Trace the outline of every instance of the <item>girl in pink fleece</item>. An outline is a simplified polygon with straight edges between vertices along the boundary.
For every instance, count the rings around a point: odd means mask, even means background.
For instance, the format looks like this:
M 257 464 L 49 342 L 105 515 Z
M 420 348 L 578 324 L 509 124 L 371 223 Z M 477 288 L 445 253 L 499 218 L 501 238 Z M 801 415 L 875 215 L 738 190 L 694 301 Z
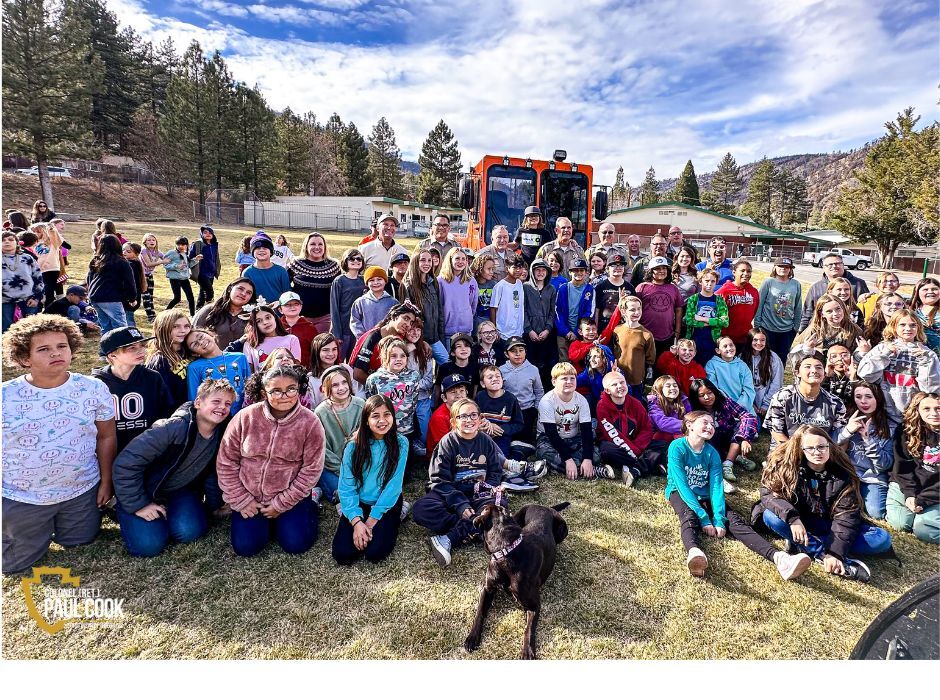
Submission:
M 308 551 L 318 537 L 318 506 L 311 496 L 323 470 L 325 447 L 325 433 L 319 418 L 299 403 L 299 389 L 304 370 L 293 366 L 278 366 L 267 371 L 263 378 L 263 400 L 240 411 L 232 420 L 222 439 L 217 458 L 218 480 L 226 502 L 233 510 L 231 535 L 233 547 L 237 555 L 249 557 L 259 553 L 273 537 L 286 552 L 294 554 Z

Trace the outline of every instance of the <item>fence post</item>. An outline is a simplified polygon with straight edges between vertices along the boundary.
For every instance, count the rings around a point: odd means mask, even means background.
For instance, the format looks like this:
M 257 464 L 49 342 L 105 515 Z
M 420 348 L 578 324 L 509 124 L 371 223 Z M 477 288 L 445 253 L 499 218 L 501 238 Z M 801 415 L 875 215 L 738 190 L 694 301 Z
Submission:
M 928 273 L 928 267 L 930 260 L 930 258 L 925 258 L 924 262 L 922 278 L 926 278 Z

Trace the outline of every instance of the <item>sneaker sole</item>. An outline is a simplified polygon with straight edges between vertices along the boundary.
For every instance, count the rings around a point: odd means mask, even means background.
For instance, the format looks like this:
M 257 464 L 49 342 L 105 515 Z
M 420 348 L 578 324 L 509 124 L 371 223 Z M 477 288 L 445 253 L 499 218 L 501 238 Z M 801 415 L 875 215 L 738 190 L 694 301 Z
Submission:
M 802 557 L 796 566 L 788 575 L 784 577 L 784 580 L 792 580 L 799 577 L 809 569 L 812 564 L 812 558 L 808 557 Z
M 635 478 L 628 468 L 624 468 L 622 475 L 622 482 L 626 488 L 632 487 L 635 481 Z
M 445 567 L 450 564 L 450 560 L 446 558 L 444 554 L 434 546 L 435 545 L 428 540 L 428 545 L 432 555 L 441 567 Z
M 704 556 L 696 556 L 687 561 L 689 571 L 691 575 L 700 578 L 704 577 L 707 567 L 707 558 Z

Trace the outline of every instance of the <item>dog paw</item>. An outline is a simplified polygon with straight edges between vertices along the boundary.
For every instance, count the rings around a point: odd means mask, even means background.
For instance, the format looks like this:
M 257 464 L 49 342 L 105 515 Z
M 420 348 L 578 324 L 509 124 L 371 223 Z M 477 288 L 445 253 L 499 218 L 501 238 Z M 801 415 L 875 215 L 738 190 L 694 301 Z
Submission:
M 520 658 L 524 660 L 535 660 L 537 657 L 534 648 L 528 645 L 523 647 L 521 656 Z
M 472 652 L 479 648 L 481 643 L 481 639 L 480 635 L 475 635 L 471 634 L 466 638 L 464 643 L 464 647 L 468 652 Z

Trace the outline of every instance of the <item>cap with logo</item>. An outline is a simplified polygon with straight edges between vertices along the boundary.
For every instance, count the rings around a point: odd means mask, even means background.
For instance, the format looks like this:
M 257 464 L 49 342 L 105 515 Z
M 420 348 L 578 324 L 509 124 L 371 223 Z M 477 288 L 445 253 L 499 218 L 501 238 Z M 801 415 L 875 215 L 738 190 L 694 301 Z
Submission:
M 525 343 L 524 339 L 520 336 L 511 336 L 506 345 L 506 350 L 507 352 L 511 350 L 517 346 L 521 346 L 525 347 Z
M 780 257 L 776 259 L 774 264 L 777 266 L 783 266 L 794 267 L 792 259 L 787 257 Z
M 582 258 L 578 258 L 572 262 L 569 267 L 569 271 L 576 270 L 587 270 L 588 266 L 587 262 Z
M 669 267 L 669 262 L 667 258 L 659 256 L 650 259 L 649 263 L 647 265 L 647 269 L 651 269 L 662 266 Z
M 403 262 L 410 262 L 410 256 L 406 253 L 402 252 L 396 254 L 391 258 L 390 262 L 390 266 L 393 266 L 398 263 Z
M 99 348 L 99 355 L 103 357 L 123 347 L 129 346 L 140 342 L 152 340 L 152 336 L 144 336 L 137 327 L 120 327 L 107 332 L 101 338 Z
M 608 266 L 619 265 L 626 265 L 627 260 L 625 256 L 619 253 L 614 253 L 607 259 Z
M 442 390 L 445 393 L 454 387 L 462 385 L 470 388 L 470 383 L 464 375 L 457 373 L 445 376 L 441 382 Z

